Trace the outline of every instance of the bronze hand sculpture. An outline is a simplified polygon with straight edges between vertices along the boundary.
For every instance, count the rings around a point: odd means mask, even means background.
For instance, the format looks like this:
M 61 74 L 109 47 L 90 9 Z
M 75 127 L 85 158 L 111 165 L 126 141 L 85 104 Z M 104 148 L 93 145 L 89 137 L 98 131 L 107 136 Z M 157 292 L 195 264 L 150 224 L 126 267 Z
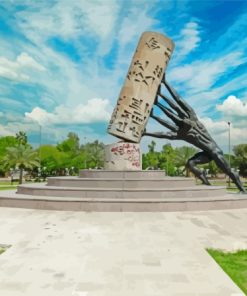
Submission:
M 222 150 L 218 146 L 208 132 L 205 127 L 198 119 L 195 112 L 177 93 L 166 81 L 164 76 L 161 82 L 167 89 L 173 99 L 171 99 L 161 93 L 161 88 L 159 88 L 156 99 L 155 104 L 165 115 L 171 119 L 173 123 L 171 123 L 159 117 L 154 115 L 153 108 L 150 115 L 150 116 L 162 125 L 169 129 L 170 131 L 166 133 L 161 132 L 151 133 L 145 131 L 143 135 L 174 140 L 183 140 L 193 145 L 202 150 L 203 151 L 196 154 L 188 160 L 187 165 L 190 170 L 204 183 L 202 184 L 210 185 L 210 184 L 206 176 L 196 165 L 209 163 L 213 159 L 217 166 L 226 174 L 231 178 L 241 192 L 246 192 L 239 178 L 238 174 L 232 171 L 228 163 L 224 158 Z M 159 102 L 159 97 L 165 101 L 172 109 L 168 108 Z

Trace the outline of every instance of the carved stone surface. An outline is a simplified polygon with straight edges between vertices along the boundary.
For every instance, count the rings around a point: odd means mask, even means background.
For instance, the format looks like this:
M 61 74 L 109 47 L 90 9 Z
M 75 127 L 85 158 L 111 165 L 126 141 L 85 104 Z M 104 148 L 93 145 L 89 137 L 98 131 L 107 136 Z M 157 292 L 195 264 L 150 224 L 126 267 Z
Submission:
M 141 170 L 142 168 L 141 157 L 140 148 L 139 144 L 123 142 L 113 143 L 115 144 L 106 145 L 105 148 L 105 162 L 104 169 L 107 170 Z
M 131 63 L 128 73 L 121 91 L 119 97 L 117 104 L 113 112 L 108 128 L 108 133 L 128 141 L 139 143 L 149 117 L 157 92 L 158 88 L 174 48 L 173 42 L 165 36 L 161 34 L 153 32 L 144 32 L 141 37 Z

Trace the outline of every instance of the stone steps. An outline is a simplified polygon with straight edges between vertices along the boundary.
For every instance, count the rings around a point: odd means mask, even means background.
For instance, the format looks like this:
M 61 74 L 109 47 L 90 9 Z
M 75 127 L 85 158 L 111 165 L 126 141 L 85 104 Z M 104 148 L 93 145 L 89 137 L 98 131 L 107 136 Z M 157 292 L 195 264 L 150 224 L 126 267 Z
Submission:
M 165 178 L 165 172 L 161 170 L 149 170 L 143 171 L 145 170 L 137 171 L 123 171 L 103 170 L 81 170 L 79 173 L 79 178 L 103 178 L 120 179 L 118 178 L 124 179 L 122 178 L 131 179 L 139 179 L 146 178 L 150 180 L 152 179 L 159 178 Z
M 37 196 L 53 196 L 62 197 L 101 198 L 137 198 L 135 199 L 143 198 L 147 198 L 151 199 L 155 198 L 176 197 L 187 197 L 185 198 L 193 197 L 197 197 L 218 196 L 226 194 L 225 187 L 215 186 L 203 186 L 181 187 L 165 188 L 167 187 L 159 188 L 124 188 L 103 188 L 99 187 L 95 188 L 89 188 L 53 186 L 47 186 L 44 184 L 26 184 L 18 186 L 17 191 L 18 194 L 27 194 Z
M 167 177 L 151 179 L 145 178 L 134 179 L 124 178 L 89 178 L 67 177 L 49 177 L 47 181 L 47 186 L 67 187 L 94 188 L 116 188 L 123 189 L 146 188 L 163 188 L 186 187 L 191 187 L 195 185 L 194 179 L 190 178 L 169 178 Z
M 225 187 L 215 186 L 195 185 L 194 179 L 181 177 L 166 177 L 163 171 L 127 171 L 93 170 L 83 170 L 78 177 L 49 177 L 47 184 L 37 183 L 19 185 L 17 189 L 17 193 L 12 192 L 9 196 L 0 192 L 0 206 L 9 206 L 33 208 L 45 209 L 64 210 L 99 211 L 162 211 L 204 209 L 210 209 L 227 208 L 232 206 L 237 207 L 243 204 L 243 201 L 240 202 L 236 201 L 236 196 L 230 198 L 226 195 L 226 191 Z
M 206 210 L 233 209 L 247 207 L 247 199 L 244 195 L 236 194 L 226 194 L 216 197 L 213 196 L 192 198 L 187 197 L 181 198 L 176 197 L 170 198 L 114 198 L 89 198 L 67 197 L 43 196 L 39 196 L 20 194 L 16 194 L 14 190 L 8 190 L 0 192 L 0 207 L 13 207 L 37 209 L 48 210 L 84 211 L 109 212 L 129 211 L 130 212 L 158 212 L 181 211 Z

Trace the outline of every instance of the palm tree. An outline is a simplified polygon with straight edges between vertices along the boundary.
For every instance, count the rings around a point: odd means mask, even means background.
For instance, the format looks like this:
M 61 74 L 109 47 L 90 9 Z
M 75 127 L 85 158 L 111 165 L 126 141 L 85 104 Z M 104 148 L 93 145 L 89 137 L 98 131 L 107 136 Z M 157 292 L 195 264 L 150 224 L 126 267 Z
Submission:
M 19 144 L 22 145 L 26 145 L 27 143 L 27 136 L 25 132 L 21 131 L 18 132 L 18 134 L 17 132 L 15 137 Z
M 31 147 L 27 146 L 21 144 L 17 146 L 13 147 L 8 147 L 6 150 L 6 154 L 2 161 L 5 167 L 8 168 L 14 167 L 18 167 L 20 171 L 19 179 L 19 183 L 22 184 L 23 177 L 23 173 L 24 169 L 31 169 L 39 166 L 39 160 L 37 152 L 33 151 Z
M 148 146 L 149 152 L 154 152 L 155 150 L 156 142 L 152 140 L 150 144 Z

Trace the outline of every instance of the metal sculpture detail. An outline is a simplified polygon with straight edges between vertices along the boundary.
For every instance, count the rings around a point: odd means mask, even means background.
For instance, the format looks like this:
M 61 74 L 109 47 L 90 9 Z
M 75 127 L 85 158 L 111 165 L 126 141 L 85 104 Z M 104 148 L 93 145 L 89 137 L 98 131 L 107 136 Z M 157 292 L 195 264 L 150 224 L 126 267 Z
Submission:
M 161 93 L 161 88 L 160 86 L 154 103 L 166 116 L 171 119 L 173 123 L 167 121 L 155 115 L 153 109 L 152 110 L 150 116 L 163 126 L 170 130 L 169 132 L 165 133 L 161 132 L 151 133 L 145 131 L 143 135 L 173 140 L 183 140 L 193 145 L 202 150 L 203 151 L 196 154 L 188 160 L 187 165 L 190 170 L 204 183 L 202 184 L 211 185 L 205 174 L 195 165 L 204 164 L 214 160 L 217 166 L 227 175 L 231 178 L 241 192 L 246 192 L 239 178 L 238 174 L 232 171 L 228 163 L 224 158 L 222 151 L 210 135 L 204 125 L 198 119 L 195 112 L 188 103 L 183 100 L 178 94 L 167 82 L 164 76 L 161 82 L 166 87 L 172 98 L 171 99 Z M 160 98 L 171 107 L 169 108 L 159 102 L 159 98 Z

